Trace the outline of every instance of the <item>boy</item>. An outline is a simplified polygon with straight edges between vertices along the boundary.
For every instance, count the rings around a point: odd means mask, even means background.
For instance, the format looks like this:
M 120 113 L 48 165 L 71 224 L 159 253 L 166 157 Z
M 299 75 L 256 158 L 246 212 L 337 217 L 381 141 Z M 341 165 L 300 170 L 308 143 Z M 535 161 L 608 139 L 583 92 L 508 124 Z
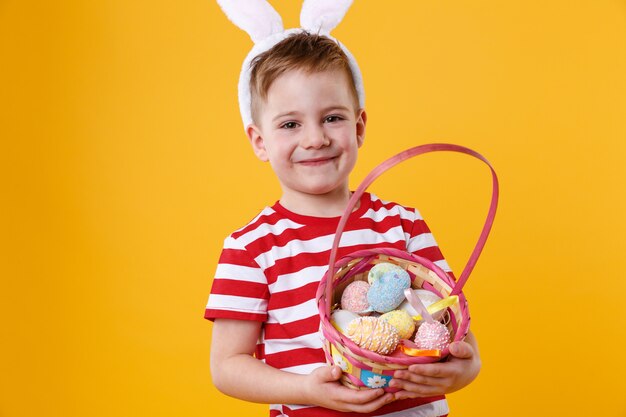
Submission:
M 270 403 L 270 416 L 336 416 L 348 411 L 377 416 L 447 416 L 448 409 L 444 394 L 460 389 L 470 383 L 478 374 L 480 362 L 474 337 L 470 333 L 464 342 L 453 343 L 450 348 L 451 355 L 447 362 L 411 366 L 409 370 L 396 372 L 389 386 L 401 389 L 393 395 L 380 389 L 352 390 L 340 385 L 340 367 L 326 365 L 318 330 L 319 320 L 315 296 L 318 284 L 326 269 L 334 231 L 350 197 L 347 178 L 355 164 L 359 147 L 363 144 L 367 117 L 359 103 L 353 74 L 346 55 L 336 42 L 324 36 L 301 32 L 291 35 L 253 60 L 250 81 L 252 122 L 246 130 L 254 152 L 261 161 L 270 163 L 280 182 L 282 193 L 280 200 L 226 239 L 204 317 L 214 320 L 211 351 L 211 368 L 213 383 L 223 393 L 248 401 Z M 367 192 L 352 213 L 337 257 L 357 250 L 376 247 L 397 247 L 430 259 L 450 271 L 427 227 L 416 210 L 380 200 Z

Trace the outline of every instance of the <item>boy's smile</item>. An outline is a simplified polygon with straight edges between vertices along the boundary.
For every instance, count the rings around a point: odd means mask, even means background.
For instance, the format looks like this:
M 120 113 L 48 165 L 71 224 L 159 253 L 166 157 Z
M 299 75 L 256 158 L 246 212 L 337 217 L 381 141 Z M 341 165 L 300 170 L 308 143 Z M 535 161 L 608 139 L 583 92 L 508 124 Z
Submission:
M 355 108 L 356 101 L 350 87 L 348 76 L 344 71 L 337 70 L 309 73 L 293 69 L 281 75 L 272 84 L 268 91 L 267 99 L 263 101 L 256 122 L 248 127 L 247 132 L 256 155 L 263 161 L 269 161 L 281 184 L 283 192 L 281 202 L 297 202 L 310 196 L 335 195 L 344 198 L 348 195 L 348 176 L 355 165 L 358 151 L 364 140 L 366 115 L 364 111 Z

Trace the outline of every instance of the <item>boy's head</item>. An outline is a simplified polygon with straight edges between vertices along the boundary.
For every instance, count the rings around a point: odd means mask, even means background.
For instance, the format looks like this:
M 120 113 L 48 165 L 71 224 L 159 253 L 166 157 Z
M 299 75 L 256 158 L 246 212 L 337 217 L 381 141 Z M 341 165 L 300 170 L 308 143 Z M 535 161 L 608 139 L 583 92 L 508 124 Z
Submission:
M 251 97 L 251 112 L 253 123 L 260 124 L 259 115 L 263 105 L 267 98 L 269 89 L 277 78 L 290 71 L 301 71 L 307 74 L 319 73 L 327 71 L 345 74 L 349 89 L 353 99 L 354 111 L 358 111 L 360 107 L 359 99 L 353 75 L 348 57 L 336 41 L 324 36 L 301 31 L 290 36 L 280 42 L 270 49 L 256 56 L 251 62 L 250 81 L 249 85 Z
M 257 158 L 270 163 L 282 186 L 283 194 L 281 201 L 296 205 L 295 201 L 302 201 L 297 196 L 338 194 L 344 197 L 348 194 L 348 177 L 356 162 L 358 151 L 364 140 L 366 117 L 365 111 L 361 108 L 354 80 L 347 58 L 340 47 L 331 39 L 309 33 L 300 33 L 287 38 L 253 60 L 250 85 L 253 120 L 246 130 Z
M 348 176 L 356 161 L 358 149 L 363 142 L 366 120 L 363 82 L 359 67 L 351 53 L 329 33 L 340 23 L 352 2 L 304 0 L 300 16 L 301 28 L 284 30 L 281 17 L 266 0 L 254 0 L 243 2 L 228 0 L 217 0 L 231 21 L 249 34 L 254 44 L 244 61 L 240 75 L 238 89 L 240 110 L 245 129 L 257 157 L 264 161 L 269 161 L 283 188 L 282 202 L 305 201 L 307 195 L 331 195 L 344 197 L 349 194 Z

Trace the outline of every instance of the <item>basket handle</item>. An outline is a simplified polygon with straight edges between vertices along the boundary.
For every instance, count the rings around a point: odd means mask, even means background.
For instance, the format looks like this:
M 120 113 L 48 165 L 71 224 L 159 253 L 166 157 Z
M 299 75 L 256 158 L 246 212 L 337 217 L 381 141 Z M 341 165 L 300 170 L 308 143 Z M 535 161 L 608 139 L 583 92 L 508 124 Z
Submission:
M 444 151 L 458 152 L 472 156 L 482 161 L 489 166 L 492 174 L 492 195 L 489 210 L 482 230 L 476 245 L 471 254 L 467 263 L 450 295 L 456 295 L 461 292 L 479 257 L 492 227 L 497 207 L 499 192 L 499 184 L 495 171 L 486 158 L 471 149 L 462 146 L 451 144 L 436 143 L 417 146 L 404 151 L 386 160 L 373 169 L 360 184 L 351 197 L 337 227 L 330 255 L 326 283 L 326 310 L 330 313 L 331 303 L 332 280 L 335 274 L 335 262 L 341 237 L 349 217 L 365 190 L 382 174 L 394 166 L 406 160 L 419 155 L 433 152 Z

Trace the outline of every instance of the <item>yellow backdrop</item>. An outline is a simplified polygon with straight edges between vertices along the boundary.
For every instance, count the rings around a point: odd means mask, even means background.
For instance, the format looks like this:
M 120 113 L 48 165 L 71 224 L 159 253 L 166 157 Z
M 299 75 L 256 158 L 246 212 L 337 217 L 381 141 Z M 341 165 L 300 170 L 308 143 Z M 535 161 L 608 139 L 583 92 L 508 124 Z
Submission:
M 236 83 L 241 62 L 251 46 L 249 37 L 231 24 L 213 1 L 130 0 L 41 2 L 6 0 L 0 2 L 0 113 L 2 210 L 0 400 L 0 416 L 148 416 L 266 415 L 266 405 L 248 404 L 223 396 L 211 385 L 209 364 L 210 324 L 201 319 L 223 238 L 280 196 L 269 166 L 256 162 L 243 133 L 236 101 Z M 502 190 L 500 209 L 492 235 L 466 290 L 484 363 L 481 375 L 471 386 L 449 397 L 454 416 L 626 415 L 624 392 L 625 297 L 626 175 L 626 3 L 622 0 L 357 1 L 334 33 L 357 56 L 365 77 L 369 121 L 367 138 L 353 176 L 353 187 L 382 159 L 419 143 L 447 141 L 469 146 L 488 156 L 500 175 Z M 489 173 L 480 163 L 458 154 L 428 155 L 402 165 L 372 187 L 376 194 L 421 208 L 455 271 L 460 272 L 480 229 L 489 197 Z M 288 27 L 297 24 L 300 1 L 273 1 Z

